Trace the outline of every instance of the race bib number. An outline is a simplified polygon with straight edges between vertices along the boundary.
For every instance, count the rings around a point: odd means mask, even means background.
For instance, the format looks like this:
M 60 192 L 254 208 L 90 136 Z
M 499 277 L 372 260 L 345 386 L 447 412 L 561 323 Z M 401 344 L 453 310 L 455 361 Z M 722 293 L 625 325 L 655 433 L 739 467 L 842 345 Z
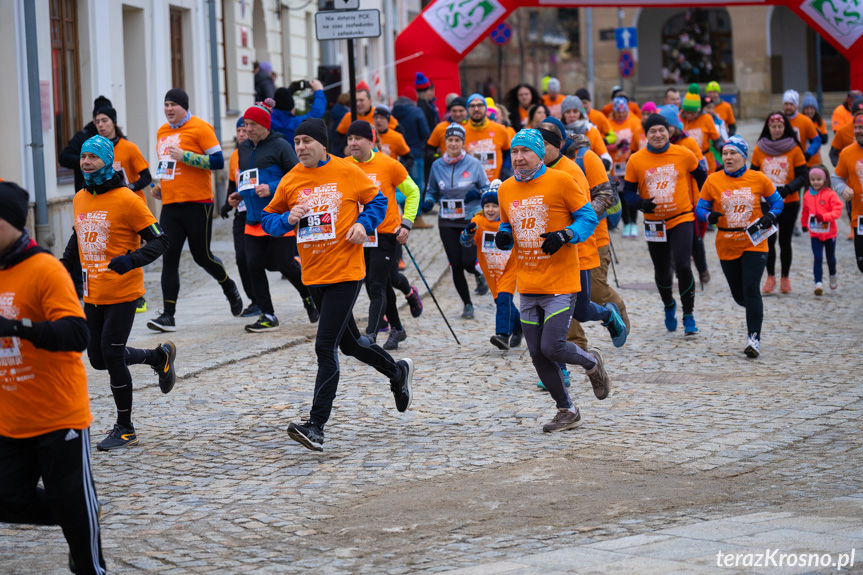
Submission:
M 363 243 L 363 247 L 372 248 L 378 247 L 378 240 L 377 229 L 372 234 L 368 235 L 367 241 Z
M 88 272 L 86 268 L 82 268 L 83 290 L 83 295 L 89 297 L 88 273 Z
M 484 171 L 493 170 L 497 168 L 496 153 L 493 151 L 480 151 L 473 154 L 475 158 L 479 161 Z
M 441 199 L 441 209 L 440 214 L 441 218 L 453 220 L 458 219 L 465 219 L 465 207 L 464 200 L 460 199 Z
M 156 178 L 165 181 L 169 181 L 174 179 L 176 167 L 176 161 L 172 159 L 160 159 L 157 168 Z
M 667 242 L 667 232 L 665 222 L 660 221 L 656 222 L 650 221 L 644 221 L 644 235 L 647 242 L 658 242 L 662 243 Z
M 241 200 L 238 205 L 237 208 L 238 212 L 245 212 L 247 209 L 244 200 Z
M 818 222 L 814 215 L 810 215 L 808 225 L 810 232 L 815 233 L 828 233 L 830 230 L 830 222 Z
M 114 161 L 113 168 L 115 172 L 120 174 L 123 178 L 125 186 L 129 186 L 130 183 L 124 168 L 122 168 L 120 161 Z
M 481 251 L 483 253 L 508 253 L 496 247 L 495 239 L 496 233 L 492 231 L 484 231 L 482 236 Z
M 20 362 L 14 361 L 21 358 L 21 356 L 18 337 L 2 337 L 0 340 L 0 365 L 15 365 Z
M 300 219 L 297 230 L 297 243 L 317 241 L 323 241 L 335 239 L 336 235 L 335 222 L 335 218 L 332 212 L 328 211 L 309 214 Z
M 240 173 L 238 183 L 238 190 L 241 192 L 250 190 L 254 191 L 258 183 L 259 174 L 257 167 L 252 169 L 246 170 Z
M 753 246 L 757 246 L 770 236 L 774 234 L 778 229 L 775 224 L 766 230 L 760 229 L 756 221 L 747 227 L 745 231 Z
M 626 162 L 615 162 L 613 165 L 613 175 L 620 177 L 624 177 L 626 170 Z
M 857 235 L 859 236 L 863 236 L 863 216 L 858 216 L 857 225 Z

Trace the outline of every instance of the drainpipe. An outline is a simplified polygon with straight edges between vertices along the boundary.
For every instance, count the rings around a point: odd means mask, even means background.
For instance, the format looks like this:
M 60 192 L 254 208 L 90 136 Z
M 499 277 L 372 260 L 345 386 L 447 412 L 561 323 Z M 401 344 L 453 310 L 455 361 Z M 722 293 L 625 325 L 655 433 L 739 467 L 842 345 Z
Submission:
M 41 116 L 41 107 L 35 5 L 34 1 L 25 1 L 24 5 L 25 35 L 27 62 L 31 141 L 29 145 L 32 150 L 33 164 L 34 190 L 36 202 L 36 241 L 44 247 L 49 248 L 55 244 L 55 238 L 48 221 L 47 201 L 44 158 L 43 131 Z
M 213 114 L 213 126 L 220 145 L 222 140 L 221 135 L 222 130 L 221 121 L 220 98 L 218 71 L 218 51 L 216 27 L 216 11 L 215 0 L 207 0 L 209 11 L 210 60 L 211 74 L 211 83 Z

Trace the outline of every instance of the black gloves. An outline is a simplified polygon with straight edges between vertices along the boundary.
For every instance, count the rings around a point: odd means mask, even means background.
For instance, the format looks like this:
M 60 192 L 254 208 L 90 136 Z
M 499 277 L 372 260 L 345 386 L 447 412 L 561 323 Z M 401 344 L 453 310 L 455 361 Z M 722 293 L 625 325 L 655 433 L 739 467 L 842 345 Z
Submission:
M 513 239 L 512 235 L 508 232 L 504 231 L 498 231 L 495 236 L 495 244 L 497 248 L 506 251 L 511 249 L 513 244 Z
M 222 219 L 228 219 L 229 216 L 232 209 L 233 209 L 230 205 L 226 203 L 226 204 L 222 205 L 220 209 L 220 215 Z
M 474 188 L 466 193 L 465 198 L 465 203 L 469 203 L 473 201 L 479 200 L 481 197 L 481 193 Z
M 636 204 L 636 208 L 644 213 L 648 214 L 652 214 L 655 210 L 656 204 L 653 200 L 649 198 L 645 199 L 639 198 Z
M 123 275 L 134 269 L 134 266 L 131 257 L 127 255 L 122 255 L 114 258 L 110 261 L 107 267 L 120 275 Z
M 786 186 L 782 186 L 776 189 L 776 190 L 784 200 L 791 192 L 791 190 Z
M 718 211 L 711 211 L 707 218 L 707 223 L 712 225 L 716 225 L 719 219 L 724 214 Z
M 0 337 L 14 336 L 17 335 L 17 326 L 19 322 L 15 320 L 0 316 Z
M 475 222 L 471 222 L 465 229 L 465 233 L 469 235 L 473 235 L 476 231 L 477 229 L 477 225 Z
M 767 212 L 756 222 L 760 229 L 764 230 L 768 229 L 775 224 L 777 220 L 775 215 L 771 212 Z
M 541 248 L 544 253 L 548 255 L 552 255 L 555 253 L 571 240 L 573 236 L 571 230 L 565 228 L 565 229 L 553 232 L 549 232 L 541 234 L 540 237 L 545 238 Z

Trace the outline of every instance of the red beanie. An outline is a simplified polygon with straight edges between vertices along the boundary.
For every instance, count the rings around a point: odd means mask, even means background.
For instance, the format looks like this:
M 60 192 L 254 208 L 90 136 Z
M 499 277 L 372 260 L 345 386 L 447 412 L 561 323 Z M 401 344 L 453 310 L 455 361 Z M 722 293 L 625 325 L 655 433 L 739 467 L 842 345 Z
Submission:
M 357 84 L 356 89 L 357 90 L 365 90 L 370 91 L 369 85 L 364 81 L 362 81 Z
M 406 97 L 414 102 L 418 101 L 417 100 L 417 92 L 415 88 L 411 86 L 407 86 L 402 88 L 398 95 L 401 97 Z
M 270 130 L 271 124 L 271 113 L 262 103 L 258 103 L 247 109 L 243 116 L 244 121 L 246 119 L 253 121 Z

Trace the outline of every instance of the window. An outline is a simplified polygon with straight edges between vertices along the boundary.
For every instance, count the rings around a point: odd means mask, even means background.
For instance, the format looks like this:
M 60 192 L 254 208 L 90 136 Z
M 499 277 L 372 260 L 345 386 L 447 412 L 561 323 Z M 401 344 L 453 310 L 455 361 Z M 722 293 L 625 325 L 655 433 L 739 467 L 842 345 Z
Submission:
M 704 83 L 709 81 L 734 82 L 732 42 L 730 17 L 725 9 L 691 9 L 680 13 L 667 20 L 662 29 L 663 69 L 663 79 L 666 84 L 685 84 L 696 82 Z
M 172 88 L 177 87 L 185 89 L 185 76 L 183 54 L 183 10 L 175 7 L 170 7 L 170 40 L 171 56 Z
M 77 10 L 76 0 L 50 0 L 50 18 L 53 101 L 55 116 L 55 144 L 58 156 L 76 131 L 83 127 L 80 97 L 80 83 L 77 45 L 78 41 L 76 20 Z M 72 171 L 57 165 L 57 175 L 69 175 Z

